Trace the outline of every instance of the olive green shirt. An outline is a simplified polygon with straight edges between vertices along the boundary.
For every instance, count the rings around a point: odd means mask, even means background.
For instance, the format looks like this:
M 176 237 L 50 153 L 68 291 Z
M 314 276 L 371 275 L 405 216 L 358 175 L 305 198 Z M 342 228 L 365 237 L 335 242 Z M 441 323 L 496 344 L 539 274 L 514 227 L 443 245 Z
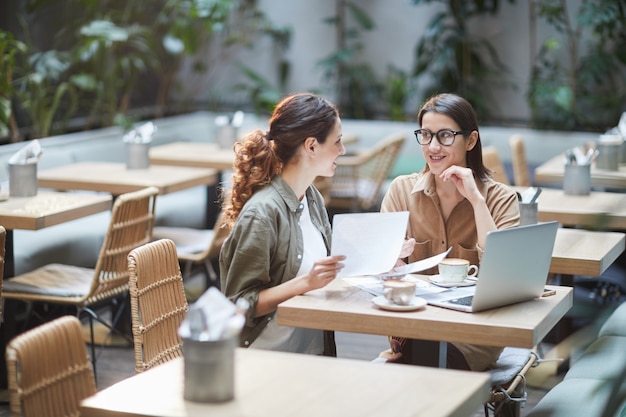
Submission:
M 421 172 L 397 177 L 391 184 L 382 202 L 381 211 L 385 212 L 400 211 L 409 211 L 410 215 L 407 233 L 407 238 L 416 238 L 415 250 L 407 261 L 414 262 L 439 254 L 452 247 L 449 256 L 467 259 L 472 264 L 478 265 L 483 249 L 479 247 L 473 209 L 469 201 L 465 199 L 458 203 L 446 220 L 443 215 L 436 190 L 436 184 L 432 173 L 427 170 Z M 520 220 L 518 197 L 514 190 L 503 184 L 491 180 L 484 182 L 476 181 L 478 189 L 485 199 L 486 204 L 498 229 L 517 226 Z M 483 346 L 455 343 L 454 345 L 461 351 L 472 370 L 484 370 L 493 367 L 503 348 L 488 346 Z M 425 273 L 432 274 L 437 273 L 436 268 Z
M 274 319 L 275 313 L 259 317 L 253 317 L 260 291 L 294 279 L 299 270 L 303 254 L 303 238 L 301 229 L 298 223 L 304 207 L 290 187 L 280 176 L 276 176 L 269 185 L 258 191 L 247 201 L 234 224 L 230 234 L 223 244 L 220 255 L 220 271 L 221 289 L 226 296 L 233 301 L 243 297 L 250 303 L 246 325 L 241 334 L 241 346 L 248 347 L 259 335 L 269 321 Z M 329 255 L 330 253 L 331 227 L 322 195 L 312 186 L 305 190 L 312 223 L 321 233 Z M 326 334 L 325 354 L 333 355 L 335 347 L 331 335 Z

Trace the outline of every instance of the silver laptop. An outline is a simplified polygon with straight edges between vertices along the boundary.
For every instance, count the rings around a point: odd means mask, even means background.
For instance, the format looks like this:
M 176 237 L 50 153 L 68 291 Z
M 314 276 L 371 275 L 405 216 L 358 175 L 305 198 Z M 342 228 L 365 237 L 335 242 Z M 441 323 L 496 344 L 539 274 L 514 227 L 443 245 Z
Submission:
M 475 312 L 529 300 L 542 295 L 549 271 L 556 234 L 559 226 L 558 222 L 554 221 L 505 229 L 489 232 L 479 268 L 477 284 L 473 287 L 456 288 L 436 294 L 419 295 L 432 305 L 468 312 Z

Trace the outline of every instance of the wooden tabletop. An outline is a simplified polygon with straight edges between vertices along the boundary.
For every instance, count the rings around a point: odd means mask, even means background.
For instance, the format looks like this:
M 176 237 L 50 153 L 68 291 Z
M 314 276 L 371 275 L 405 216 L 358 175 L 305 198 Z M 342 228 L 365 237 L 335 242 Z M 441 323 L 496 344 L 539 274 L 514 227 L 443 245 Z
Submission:
M 12 197 L 0 202 L 0 224 L 9 229 L 37 230 L 108 210 L 112 208 L 112 197 L 109 195 L 87 194 L 56 192 L 46 192 L 41 190 L 33 197 Z
M 166 144 L 152 147 L 149 152 L 151 164 L 160 165 L 166 165 L 207 168 L 212 168 L 220 171 L 232 169 L 234 154 L 233 149 L 221 148 L 216 144 L 208 142 L 173 142 Z M 357 135 L 344 135 L 342 139 L 345 145 L 357 143 L 358 139 Z M 344 158 L 347 165 L 351 162 L 351 157 L 341 157 L 338 162 L 340 165 L 344 164 Z
M 232 169 L 234 154 L 233 149 L 228 149 L 220 148 L 217 144 L 205 142 L 174 142 L 150 148 L 150 164 L 207 168 L 211 168 L 222 171 L 223 170 Z
M 81 417 L 157 416 L 162 417 L 229 416 L 249 417 L 314 416 L 338 417 L 351 416 L 370 417 L 393 416 L 469 416 L 479 410 L 487 399 L 490 382 L 490 374 L 421 367 L 373 364 L 366 361 L 237 348 L 235 360 L 235 400 L 223 403 L 197 403 L 183 400 L 183 358 L 178 358 L 122 381 L 82 401 Z
M 625 251 L 625 234 L 620 232 L 604 232 L 579 229 L 559 228 L 557 232 L 550 268 L 551 273 L 573 275 L 599 276 Z
M 598 230 L 626 230 L 626 193 L 592 191 L 589 195 L 566 195 L 562 189 L 544 188 L 538 199 L 538 221 L 549 221 L 556 220 L 564 226 L 580 227 Z M 527 187 L 512 187 L 519 192 L 523 191 Z
M 565 168 L 564 167 L 564 154 L 560 154 L 547 161 L 535 169 L 535 182 L 539 185 L 543 185 L 562 186 Z M 612 189 L 626 189 L 626 165 L 621 164 L 618 171 L 611 171 L 597 168 L 593 162 L 591 168 L 591 183 L 592 187 Z
M 531 348 L 537 345 L 557 323 L 571 307 L 573 302 L 572 288 L 556 286 L 556 295 L 475 313 L 466 313 L 427 305 L 424 309 L 410 312 L 397 312 L 378 309 L 371 303 L 372 295 L 337 278 L 325 288 L 294 297 L 280 304 L 277 311 L 277 320 L 280 325 L 380 335 L 392 335 L 414 339 L 448 342 L 459 342 L 484 345 Z
M 152 165 L 147 169 L 127 169 L 125 163 L 98 162 L 90 162 L 86 161 L 41 171 L 38 174 L 39 187 L 60 190 L 86 190 L 110 193 L 114 195 L 119 195 L 141 189 L 151 185 L 158 188 L 161 195 L 170 193 L 201 185 L 214 185 L 217 180 L 217 173 L 214 169 Z

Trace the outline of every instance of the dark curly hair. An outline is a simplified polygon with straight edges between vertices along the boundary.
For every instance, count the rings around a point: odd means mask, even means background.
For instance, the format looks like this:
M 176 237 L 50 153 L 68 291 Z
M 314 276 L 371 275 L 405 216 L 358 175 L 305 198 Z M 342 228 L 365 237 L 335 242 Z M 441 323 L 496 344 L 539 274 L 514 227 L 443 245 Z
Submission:
M 336 107 L 325 99 L 317 95 L 309 93 L 299 93 L 284 98 L 276 107 L 269 121 L 269 130 L 266 132 L 256 129 L 234 144 L 235 157 L 233 165 L 234 173 L 232 179 L 232 187 L 225 201 L 225 216 L 227 223 L 232 224 L 237 218 L 241 212 L 245 203 L 260 189 L 269 184 L 275 175 L 280 174 L 283 166 L 291 161 L 297 153 L 298 147 L 309 137 L 314 137 L 323 144 L 339 117 L 339 113 Z

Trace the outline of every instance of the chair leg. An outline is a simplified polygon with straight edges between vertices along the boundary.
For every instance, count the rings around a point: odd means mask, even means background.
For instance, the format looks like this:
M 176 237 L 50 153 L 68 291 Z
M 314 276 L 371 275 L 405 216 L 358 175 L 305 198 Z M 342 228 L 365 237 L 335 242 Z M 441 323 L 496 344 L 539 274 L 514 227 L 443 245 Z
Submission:
M 206 282 L 205 283 L 207 289 L 212 285 L 217 287 L 219 288 L 218 276 L 212 264 L 210 259 L 205 259 L 204 264 L 206 277 L 205 275 Z
M 124 312 L 124 308 L 128 302 L 128 297 L 124 297 L 124 300 L 120 303 L 119 307 L 111 319 L 111 323 L 109 323 L 98 315 L 92 308 L 86 307 L 82 307 L 82 312 L 86 313 L 88 317 L 90 329 L 90 340 L 93 370 L 95 379 L 97 384 L 97 374 L 96 367 L 97 357 L 100 353 L 96 354 L 94 326 L 94 320 L 100 323 L 110 330 L 100 346 L 100 350 L 105 347 L 106 343 L 114 333 L 123 337 L 132 345 L 133 343 L 132 334 L 131 336 L 116 328 L 117 325 Z
M 190 275 L 191 277 L 191 272 L 193 264 L 193 262 L 191 261 L 186 261 L 184 266 L 183 279 L 189 279 Z
M 97 386 L 98 379 L 97 381 L 97 378 L 96 358 L 95 345 L 95 341 L 93 321 L 91 314 L 88 315 L 88 316 L 90 332 L 90 337 L 91 359 L 94 376 L 94 379 Z

